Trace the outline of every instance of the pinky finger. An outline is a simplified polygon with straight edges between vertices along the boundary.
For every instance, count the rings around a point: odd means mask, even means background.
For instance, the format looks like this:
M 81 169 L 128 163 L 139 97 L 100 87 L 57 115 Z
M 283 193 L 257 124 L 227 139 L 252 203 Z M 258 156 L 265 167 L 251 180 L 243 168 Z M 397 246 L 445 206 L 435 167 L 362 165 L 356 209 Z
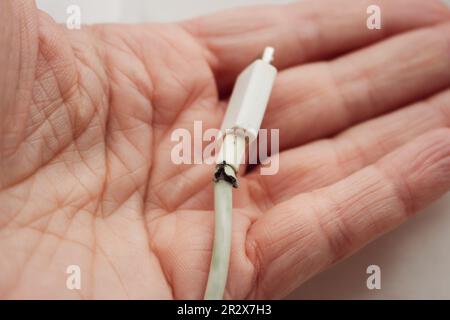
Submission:
M 440 129 L 419 137 L 408 144 L 392 152 L 376 163 L 363 169 L 335 184 L 308 194 L 299 195 L 274 207 L 253 225 L 248 234 L 249 252 L 257 273 L 255 288 L 250 297 L 255 298 L 279 298 L 287 294 L 313 275 L 353 252 L 377 237 L 399 225 L 416 212 L 441 196 L 450 189 L 450 129 Z

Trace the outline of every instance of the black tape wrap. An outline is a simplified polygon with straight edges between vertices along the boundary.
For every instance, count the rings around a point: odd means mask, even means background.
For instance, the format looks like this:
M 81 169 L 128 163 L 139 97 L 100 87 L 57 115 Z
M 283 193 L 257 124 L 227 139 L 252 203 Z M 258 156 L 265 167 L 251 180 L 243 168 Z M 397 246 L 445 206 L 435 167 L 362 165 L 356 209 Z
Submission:
M 236 173 L 233 167 L 224 161 L 216 166 L 216 170 L 214 174 L 214 182 L 217 182 L 221 180 L 225 181 L 231 184 L 234 188 L 238 188 L 239 185 L 237 180 Z

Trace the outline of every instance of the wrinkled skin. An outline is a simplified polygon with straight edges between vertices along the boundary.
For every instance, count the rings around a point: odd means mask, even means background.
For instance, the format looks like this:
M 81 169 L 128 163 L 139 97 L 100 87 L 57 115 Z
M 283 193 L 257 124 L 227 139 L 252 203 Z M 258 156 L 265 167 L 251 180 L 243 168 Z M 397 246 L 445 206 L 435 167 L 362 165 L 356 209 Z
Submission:
M 208 165 L 174 165 L 170 160 L 172 130 L 179 128 L 193 129 L 194 120 L 203 120 L 203 128 L 219 128 L 234 78 L 267 45 L 275 46 L 278 75 L 263 127 L 280 129 L 280 169 L 277 175 L 261 176 L 258 167 L 242 175 L 234 201 L 232 252 L 225 298 L 281 298 L 313 276 L 407 219 L 411 215 L 450 189 L 450 53 L 450 12 L 437 1 L 378 0 L 383 16 L 382 30 L 368 30 L 365 26 L 367 3 L 354 0 L 339 1 L 321 0 L 288 5 L 237 9 L 176 24 L 120 25 L 85 26 L 79 31 L 70 31 L 54 22 L 27 0 L 1 0 L 0 5 L 1 30 L 0 43 L 0 296 L 4 298 L 162 298 L 202 298 L 206 284 L 213 238 L 212 167 Z M 79 265 L 82 277 L 81 290 L 67 290 L 67 266 Z

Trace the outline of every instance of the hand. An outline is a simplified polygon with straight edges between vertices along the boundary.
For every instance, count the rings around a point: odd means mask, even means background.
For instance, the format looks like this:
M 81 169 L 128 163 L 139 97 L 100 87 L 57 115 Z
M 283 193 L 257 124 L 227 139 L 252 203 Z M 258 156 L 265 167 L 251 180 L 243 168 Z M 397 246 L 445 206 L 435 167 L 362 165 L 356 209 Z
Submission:
M 0 0 L 0 69 L 0 295 L 5 298 L 202 298 L 208 274 L 213 236 L 212 177 L 213 167 L 206 165 L 177 166 L 170 161 L 171 133 L 175 128 L 193 129 L 194 120 L 203 120 L 203 128 L 219 128 L 235 76 L 269 45 L 276 47 L 275 64 L 280 70 L 262 127 L 280 129 L 280 172 L 274 176 L 260 176 L 258 168 L 240 177 L 241 188 L 235 194 L 232 253 L 226 298 L 281 298 L 317 273 L 360 248 L 364 244 L 396 226 L 450 189 L 450 11 L 437 1 L 377 0 L 382 12 L 382 30 L 366 29 L 366 7 L 374 1 L 308 1 L 287 5 L 237 9 L 176 24 L 110 25 L 83 27 L 81 31 L 69 31 L 55 23 L 28 0 Z M 66 289 L 67 266 L 78 265 L 81 269 L 81 290 Z

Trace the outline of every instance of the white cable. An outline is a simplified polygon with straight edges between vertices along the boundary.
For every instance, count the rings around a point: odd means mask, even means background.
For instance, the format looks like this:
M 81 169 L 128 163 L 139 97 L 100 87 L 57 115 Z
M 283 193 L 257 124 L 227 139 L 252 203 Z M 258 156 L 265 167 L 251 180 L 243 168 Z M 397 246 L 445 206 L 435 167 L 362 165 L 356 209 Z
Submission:
M 273 59 L 274 48 L 268 47 L 264 50 L 262 58 L 255 61 L 240 74 L 236 82 L 222 125 L 222 131 L 225 136 L 219 153 L 216 160 L 217 165 L 215 174 L 214 197 L 215 220 L 214 241 L 209 274 L 205 295 L 205 299 L 223 299 L 228 273 L 231 246 L 232 224 L 232 188 L 238 186 L 236 175 L 240 165 L 246 149 L 246 145 L 256 139 L 267 105 L 277 71 L 270 63 Z
M 224 180 L 220 180 L 215 183 L 214 188 L 214 196 L 215 202 L 214 206 L 215 210 L 215 217 L 214 244 L 210 269 L 205 297 L 208 300 L 213 299 L 215 300 L 222 299 L 225 288 L 227 278 L 231 243 L 230 238 L 232 218 L 232 185 Z

